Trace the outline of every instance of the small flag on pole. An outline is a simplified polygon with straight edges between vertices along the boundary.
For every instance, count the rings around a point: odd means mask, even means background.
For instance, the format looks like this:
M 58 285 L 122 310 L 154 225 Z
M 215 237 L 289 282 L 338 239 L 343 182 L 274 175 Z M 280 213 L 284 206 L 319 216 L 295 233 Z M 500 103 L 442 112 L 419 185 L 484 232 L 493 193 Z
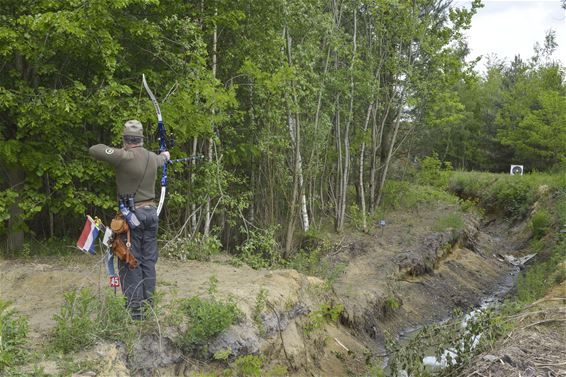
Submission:
M 80 237 L 76 244 L 78 248 L 85 252 L 89 252 L 93 255 L 95 252 L 95 241 L 98 235 L 99 231 L 98 227 L 96 225 L 94 220 L 87 214 L 87 220 L 84 227 Z
M 110 227 L 106 226 L 105 229 L 102 243 L 106 246 L 108 247 L 112 246 L 110 244 L 110 240 L 112 236 L 112 232 L 113 233 Z

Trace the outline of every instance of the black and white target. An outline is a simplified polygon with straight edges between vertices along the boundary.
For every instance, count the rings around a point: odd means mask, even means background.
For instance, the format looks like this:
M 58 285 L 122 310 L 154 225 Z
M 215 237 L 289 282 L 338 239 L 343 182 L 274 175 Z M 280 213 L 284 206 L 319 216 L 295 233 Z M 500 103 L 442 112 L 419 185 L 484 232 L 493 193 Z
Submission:
M 524 170 L 523 165 L 511 165 L 510 174 L 513 175 L 523 175 Z

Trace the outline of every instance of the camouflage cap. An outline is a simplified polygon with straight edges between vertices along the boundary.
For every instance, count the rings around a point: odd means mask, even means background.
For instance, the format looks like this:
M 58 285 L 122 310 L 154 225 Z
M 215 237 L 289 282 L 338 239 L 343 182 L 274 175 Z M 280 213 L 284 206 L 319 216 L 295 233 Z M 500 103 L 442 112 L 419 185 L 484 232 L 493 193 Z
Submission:
M 143 137 L 143 127 L 141 123 L 137 120 L 128 120 L 124 125 L 123 131 L 123 135 L 126 136 L 132 136 Z

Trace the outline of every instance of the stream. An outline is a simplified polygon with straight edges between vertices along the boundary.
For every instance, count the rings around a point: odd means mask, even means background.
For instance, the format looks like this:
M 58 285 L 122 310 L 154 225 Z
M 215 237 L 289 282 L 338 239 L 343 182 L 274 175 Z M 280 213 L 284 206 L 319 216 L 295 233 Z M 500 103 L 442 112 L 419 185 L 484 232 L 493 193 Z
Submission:
M 475 319 L 489 309 L 497 310 L 498 307 L 507 296 L 515 285 L 517 276 L 520 271 L 519 266 L 515 266 L 513 270 L 507 274 L 494 292 L 489 296 L 483 299 L 477 307 L 464 315 L 460 322 L 460 326 L 465 330 L 470 322 Z M 471 338 L 466 342 L 462 339 L 456 343 L 444 349 L 438 358 L 434 355 L 434 350 L 429 349 L 430 354 L 424 356 L 422 362 L 426 369 L 430 371 L 437 371 L 455 364 L 458 353 L 462 351 L 467 347 L 472 350 L 476 348 L 482 338 L 482 333 L 471 335 Z M 401 333 L 399 337 L 399 341 L 401 345 L 407 344 L 424 326 L 408 329 Z M 397 376 L 406 377 L 411 377 L 406 370 L 400 370 Z M 437 324 L 445 324 L 454 320 L 452 316 L 436 323 Z M 385 368 L 387 368 L 389 360 L 385 360 Z

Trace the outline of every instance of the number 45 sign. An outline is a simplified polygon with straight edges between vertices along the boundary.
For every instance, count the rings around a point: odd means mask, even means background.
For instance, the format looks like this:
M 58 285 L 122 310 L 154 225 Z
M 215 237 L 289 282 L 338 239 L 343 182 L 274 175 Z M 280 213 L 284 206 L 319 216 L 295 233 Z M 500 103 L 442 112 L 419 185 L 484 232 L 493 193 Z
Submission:
M 115 288 L 120 287 L 120 283 L 119 276 L 110 276 L 110 287 L 111 287 Z

